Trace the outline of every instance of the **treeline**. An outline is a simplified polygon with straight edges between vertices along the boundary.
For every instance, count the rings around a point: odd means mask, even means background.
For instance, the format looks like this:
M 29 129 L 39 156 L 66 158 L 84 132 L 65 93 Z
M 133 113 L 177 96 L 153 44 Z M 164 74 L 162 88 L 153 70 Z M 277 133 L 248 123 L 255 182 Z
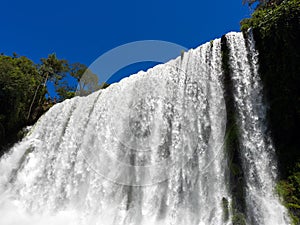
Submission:
M 257 5 L 257 9 L 262 8 L 266 8 L 276 6 L 282 3 L 285 0 L 243 0 L 243 4 L 249 4 L 247 5 L 251 6 L 256 3 Z
M 76 63 L 70 64 L 66 59 L 58 59 L 55 54 L 51 54 L 46 58 L 42 58 L 39 64 L 35 63 L 27 57 L 14 54 L 11 56 L 0 54 L 0 157 L 4 151 L 23 136 L 22 129 L 27 126 L 35 123 L 39 117 L 49 109 L 53 104 L 75 96 L 76 91 L 82 96 L 108 85 L 99 85 L 97 75 L 88 70 L 86 66 L 80 63 Z M 57 96 L 50 96 L 48 92 L 48 86 L 50 82 L 53 85 Z

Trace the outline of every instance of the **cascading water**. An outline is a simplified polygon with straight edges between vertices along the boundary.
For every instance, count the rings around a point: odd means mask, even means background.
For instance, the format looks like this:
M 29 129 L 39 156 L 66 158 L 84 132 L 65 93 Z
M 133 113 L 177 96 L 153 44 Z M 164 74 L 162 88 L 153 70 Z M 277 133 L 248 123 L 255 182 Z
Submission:
M 228 163 L 224 147 L 226 124 L 226 109 L 224 101 L 222 70 L 221 43 L 219 39 L 188 52 L 182 56 L 163 65 L 159 65 L 145 72 L 141 72 L 86 97 L 76 97 L 54 106 L 32 127 L 29 134 L 0 159 L 0 224 L 39 224 L 136 225 L 175 225 L 179 224 L 196 225 L 232 224 L 231 195 L 228 179 Z M 276 166 L 273 147 L 266 133 L 265 122 L 265 107 L 261 98 L 261 86 L 257 72 L 257 55 L 251 37 L 247 48 L 242 33 L 231 33 L 226 35 L 230 51 L 229 59 L 234 87 L 234 97 L 238 112 L 242 146 L 243 166 L 247 176 L 246 185 L 247 220 L 249 224 L 288 224 L 285 210 L 274 193 Z M 225 207 L 224 200 L 228 203 Z
M 270 137 L 267 133 L 266 122 L 266 107 L 262 99 L 262 87 L 258 73 L 258 54 L 256 50 L 252 32 L 250 32 L 246 42 L 241 33 L 231 33 L 226 35 L 230 52 L 229 55 L 229 62 L 232 73 L 232 79 L 234 83 L 234 96 L 239 118 L 238 118 L 241 136 L 243 166 L 246 179 L 246 197 L 247 211 L 250 224 L 266 224 L 270 225 L 275 224 L 287 224 L 288 219 L 285 210 L 274 193 L 276 173 L 276 161 L 274 157 L 275 153 Z

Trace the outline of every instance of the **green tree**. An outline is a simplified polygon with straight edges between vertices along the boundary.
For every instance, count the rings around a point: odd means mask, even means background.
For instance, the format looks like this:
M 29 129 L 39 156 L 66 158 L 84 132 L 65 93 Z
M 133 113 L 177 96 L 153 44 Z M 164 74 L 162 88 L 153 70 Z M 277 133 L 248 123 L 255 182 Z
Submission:
M 39 73 L 43 80 L 42 81 L 36 88 L 35 93 L 32 99 L 27 116 L 27 119 L 29 119 L 32 109 L 32 107 L 36 99 L 38 91 L 42 89 L 45 95 L 46 91 L 46 86 L 48 81 L 53 82 L 55 86 L 59 86 L 59 81 L 63 79 L 66 75 L 69 70 L 68 62 L 66 60 L 62 59 L 57 59 L 56 55 L 54 53 L 49 55 L 48 54 L 48 58 L 42 58 L 41 60 L 42 64 L 40 65 L 38 69 Z M 43 97 L 44 96 L 41 96 L 38 101 L 40 104 Z
M 58 85 L 58 82 L 64 78 L 67 74 L 70 68 L 69 69 L 68 61 L 64 59 L 58 59 L 55 54 L 55 53 L 48 55 L 48 58 L 42 58 L 41 60 L 42 64 L 40 65 L 39 70 L 40 73 L 44 79 L 44 85 L 46 85 L 48 81 L 54 82 L 55 85 Z
M 59 96 L 59 101 L 62 101 L 66 99 L 69 99 L 75 96 L 75 93 L 76 87 L 70 86 L 66 80 L 62 81 L 56 88 L 56 92 Z
M 266 6 L 271 6 L 276 4 L 280 4 L 283 0 L 243 0 L 243 4 L 249 4 L 247 5 L 251 6 L 255 3 L 257 3 L 259 7 Z
M 71 64 L 70 69 L 70 75 L 77 80 L 78 84 L 79 83 L 81 78 L 85 72 L 88 68 L 83 64 L 76 62 L 78 63 L 75 63 Z
M 101 89 L 102 86 L 99 82 L 98 76 L 89 69 L 86 69 L 84 73 L 82 75 L 78 82 L 77 90 L 76 91 L 78 96 L 84 96 L 89 94 L 100 89 Z
M 287 179 L 283 180 L 280 181 L 277 185 L 277 190 L 280 195 L 283 199 L 284 200 L 284 204 L 289 210 L 292 219 L 294 224 L 299 224 L 300 222 L 300 170 L 300 163 L 297 163 L 292 173 Z
M 46 58 L 42 58 L 40 64 L 36 64 L 25 56 L 18 56 L 15 52 L 12 56 L 0 55 L 0 150 L 0 156 L 3 151 L 2 150 L 5 146 L 18 140 L 18 134 L 25 126 L 33 124 L 44 112 L 54 104 L 45 98 L 47 91 L 47 84 L 53 83 L 56 92 L 59 96 L 59 101 L 62 101 L 75 95 L 76 87 L 69 79 L 71 77 L 75 78 L 85 92 L 87 94 L 99 89 L 98 81 L 98 77 L 87 69 L 85 65 L 78 63 L 69 65 L 67 60 L 63 59 L 58 59 L 55 54 L 51 54 Z M 82 77 L 86 71 L 87 76 Z
M 17 57 L 14 53 L 13 57 L 2 55 L 0 55 L 0 146 L 2 147 L 11 140 L 15 138 L 17 133 L 22 127 L 35 120 L 39 113 L 35 111 L 38 107 L 38 101 L 31 101 L 34 97 L 43 99 L 45 94 L 43 89 L 36 91 L 37 88 L 43 80 L 39 73 L 36 65 L 32 61 L 25 57 Z M 26 119 L 30 106 L 35 113 Z

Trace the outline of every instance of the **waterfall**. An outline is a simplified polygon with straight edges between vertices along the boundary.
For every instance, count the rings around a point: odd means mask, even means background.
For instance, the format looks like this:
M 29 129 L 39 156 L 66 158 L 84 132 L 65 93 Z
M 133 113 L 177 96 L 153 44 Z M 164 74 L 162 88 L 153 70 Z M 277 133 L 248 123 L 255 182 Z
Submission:
M 250 224 L 264 224 L 268 225 L 277 224 L 287 224 L 287 218 L 286 211 L 280 203 L 278 198 L 274 193 L 276 174 L 276 167 L 275 150 L 272 144 L 271 138 L 268 134 L 266 124 L 266 106 L 263 101 L 262 87 L 258 71 L 258 53 L 255 49 L 255 45 L 252 33 L 251 31 L 246 41 L 241 33 L 230 33 L 226 35 L 229 44 L 229 62 L 232 73 L 232 78 L 234 85 L 234 98 L 238 113 L 238 119 L 241 136 L 241 145 L 243 166 L 246 179 L 246 201 Z
M 30 130 L 29 134 L 0 159 L 0 214 L 0 224 L 9 225 L 13 224 L 96 225 L 204 225 L 233 224 L 232 194 L 227 176 L 230 172 L 224 144 L 226 140 L 226 109 L 222 65 L 221 40 L 217 39 L 212 42 L 204 44 L 165 64 L 156 66 L 146 72 L 142 71 L 85 97 L 76 97 L 53 106 Z M 276 165 L 275 152 L 266 125 L 266 107 L 262 97 L 262 87 L 258 74 L 257 54 L 252 36 L 245 40 L 241 33 L 228 33 L 229 62 L 233 84 L 233 95 L 239 122 L 242 164 L 246 179 L 245 185 L 246 217 L 247 224 L 278 224 L 282 225 L 289 224 L 286 211 L 274 191 L 276 178 Z

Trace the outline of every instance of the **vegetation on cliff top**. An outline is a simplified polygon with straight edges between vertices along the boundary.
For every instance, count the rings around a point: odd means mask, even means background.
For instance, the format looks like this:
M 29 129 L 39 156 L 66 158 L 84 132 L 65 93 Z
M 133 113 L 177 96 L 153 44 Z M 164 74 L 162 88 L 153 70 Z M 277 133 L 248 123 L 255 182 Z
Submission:
M 5 149 L 22 137 L 22 129 L 26 126 L 31 125 L 45 112 L 55 103 L 74 96 L 75 94 L 76 86 L 67 82 L 66 77 L 71 76 L 78 80 L 79 80 L 86 69 L 86 66 L 78 63 L 70 64 L 64 59 L 57 59 L 56 54 L 51 54 L 46 58 L 42 58 L 40 64 L 36 64 L 31 60 L 24 56 L 18 56 L 14 53 L 13 56 L 2 55 L 0 57 L 0 157 L 5 150 Z M 49 82 L 53 84 L 57 95 L 54 99 L 46 98 L 47 90 Z
M 250 19 L 244 19 L 241 23 L 241 30 L 245 31 L 252 27 L 259 53 L 260 71 L 265 90 L 265 95 L 269 102 L 268 117 L 274 142 L 277 152 L 282 180 L 277 184 L 277 191 L 283 199 L 285 205 L 289 210 L 295 224 L 300 224 L 300 143 L 299 139 L 300 115 L 300 43 L 300 0 L 246 0 L 243 2 L 251 5 L 258 3 L 257 7 Z M 66 60 L 58 59 L 52 53 L 48 58 L 42 59 L 40 64 L 36 64 L 26 57 L 0 55 L 0 156 L 5 146 L 18 140 L 20 132 L 25 126 L 33 124 L 38 118 L 54 104 L 52 100 L 46 98 L 48 82 L 52 82 L 58 95 L 58 101 L 73 97 L 75 93 L 75 87 L 69 84 L 65 78 L 71 75 L 78 83 L 86 68 L 83 64 L 69 64 Z M 232 184 L 243 180 L 242 170 L 238 166 L 238 143 L 235 143 L 238 132 L 233 130 L 227 144 L 233 150 L 230 154 L 232 175 L 230 179 Z M 243 197 L 242 182 L 233 189 L 235 195 L 235 202 L 242 202 Z M 243 204 L 233 206 L 236 210 L 235 215 L 236 224 L 240 224 Z M 79 85 L 84 86 L 90 81 L 86 80 Z M 228 209 L 228 203 L 224 200 L 224 208 Z M 223 57 L 226 61 L 226 52 L 222 52 Z M 229 124 L 234 124 L 234 119 L 230 119 Z M 224 218 L 229 217 L 225 209 Z M 228 101 L 229 108 L 233 106 Z M 93 80 L 93 84 L 98 83 Z

